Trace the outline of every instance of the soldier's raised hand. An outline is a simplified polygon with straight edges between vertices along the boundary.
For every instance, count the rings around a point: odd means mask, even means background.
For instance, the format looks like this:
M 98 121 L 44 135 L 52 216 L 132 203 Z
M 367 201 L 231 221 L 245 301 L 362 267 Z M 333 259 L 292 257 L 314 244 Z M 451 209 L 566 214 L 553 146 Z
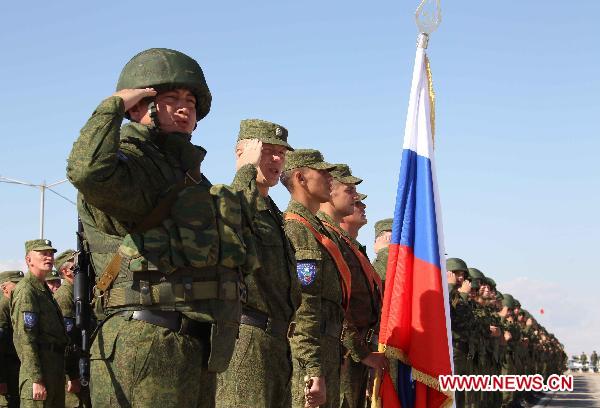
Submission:
M 261 157 L 262 151 L 262 141 L 258 139 L 247 139 L 236 151 L 236 169 L 240 169 L 242 167 L 247 164 L 251 164 L 256 167 L 259 165 Z
M 447 271 L 447 283 L 452 285 L 456 284 L 456 278 L 455 274 L 451 271 Z
M 113 96 L 117 96 L 121 98 L 124 103 L 125 111 L 127 111 L 137 104 L 143 98 L 156 96 L 157 92 L 154 88 L 144 88 L 140 89 L 124 89 L 114 93 Z
M 471 292 L 471 282 L 467 280 L 464 280 L 462 283 L 461 287 L 459 288 L 459 292 L 465 293 L 468 294 Z

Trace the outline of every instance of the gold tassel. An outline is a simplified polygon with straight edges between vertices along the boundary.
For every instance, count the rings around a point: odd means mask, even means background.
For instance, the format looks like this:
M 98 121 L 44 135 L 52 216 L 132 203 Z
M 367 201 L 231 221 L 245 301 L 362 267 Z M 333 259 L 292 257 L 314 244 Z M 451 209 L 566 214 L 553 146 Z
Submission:
M 434 89 L 429 59 L 425 55 L 425 60 L 427 76 L 428 80 L 428 87 L 430 99 L 430 122 L 432 141 L 435 147 L 435 101 L 436 97 Z

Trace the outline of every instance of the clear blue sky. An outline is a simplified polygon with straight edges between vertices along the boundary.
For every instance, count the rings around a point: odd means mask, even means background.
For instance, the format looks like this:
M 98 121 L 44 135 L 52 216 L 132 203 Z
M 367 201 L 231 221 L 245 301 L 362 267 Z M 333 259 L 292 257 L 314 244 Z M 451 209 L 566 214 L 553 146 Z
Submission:
M 98 103 L 113 92 L 120 69 L 135 53 L 150 47 L 173 47 L 194 56 L 202 65 L 214 98 L 211 112 L 199 125 L 193 139 L 209 151 L 203 170 L 213 182 L 228 182 L 233 174 L 233 148 L 240 119 L 253 117 L 274 121 L 288 127 L 293 146 L 320 148 L 329 161 L 349 163 L 355 173 L 366 180 L 358 187 L 367 195 L 369 224 L 359 238 L 371 247 L 373 221 L 392 215 L 417 32 L 412 17 L 418 1 L 330 2 L 312 1 L 296 2 L 122 2 L 93 7 L 74 1 L 35 4 L 12 2 L 2 5 L 0 31 L 2 44 L 0 114 L 2 129 L 0 175 L 36 182 L 61 180 L 65 173 L 65 159 L 78 132 Z M 600 1 L 594 0 L 571 2 L 548 0 L 485 2 L 447 0 L 443 2 L 443 24 L 431 38 L 429 51 L 437 97 L 437 165 L 448 256 L 460 256 L 495 279 L 500 290 L 511 291 L 552 331 L 564 341 L 570 354 L 600 348 L 600 319 L 596 313 L 600 273 L 595 251 L 600 243 L 598 129 L 600 82 L 598 78 Z M 29 188 L 0 184 L 0 267 L 21 266 L 24 240 L 38 237 L 39 193 Z M 74 246 L 75 208 L 49 192 L 46 202 L 46 235 L 60 249 Z M 271 194 L 283 209 L 289 197 L 280 185 Z M 56 190 L 74 200 L 75 190 L 68 184 Z

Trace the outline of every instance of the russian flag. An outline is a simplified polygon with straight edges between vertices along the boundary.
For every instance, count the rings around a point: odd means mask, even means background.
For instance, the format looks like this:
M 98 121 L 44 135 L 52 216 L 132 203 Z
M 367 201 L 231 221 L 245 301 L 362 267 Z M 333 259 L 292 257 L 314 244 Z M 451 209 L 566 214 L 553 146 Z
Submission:
M 387 270 L 379 339 L 381 349 L 385 349 L 387 356 L 396 358 L 411 367 L 410 374 L 415 381 L 414 395 L 406 395 L 412 388 L 401 363 L 395 389 L 390 389 L 394 384 L 388 379 L 382 380 L 380 397 L 384 408 L 397 406 L 396 391 L 403 408 L 408 408 L 412 405 L 421 408 L 453 406 L 453 395 L 441 391 L 438 379 L 440 375 L 452 375 L 452 354 L 449 306 L 446 276 L 441 213 L 435 172 L 433 142 L 434 124 L 433 93 L 428 61 L 425 50 L 419 46 L 416 55 L 405 133 Z

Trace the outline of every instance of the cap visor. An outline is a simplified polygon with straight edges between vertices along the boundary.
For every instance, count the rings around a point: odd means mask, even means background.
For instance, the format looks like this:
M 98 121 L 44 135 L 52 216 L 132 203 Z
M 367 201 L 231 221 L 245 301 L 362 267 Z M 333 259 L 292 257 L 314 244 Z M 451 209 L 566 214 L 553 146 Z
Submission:
M 266 138 L 264 139 L 259 139 L 264 143 L 278 145 L 286 147 L 289 151 L 294 151 L 294 149 L 286 142 L 279 139 L 271 138 Z
M 344 177 L 334 177 L 334 179 L 344 184 L 351 184 L 355 185 L 360 184 L 363 180 L 359 178 L 352 176 L 348 176 Z
M 304 166 L 307 167 L 318 170 L 326 170 L 330 171 L 336 168 L 337 167 L 333 164 L 325 162 L 318 162 L 313 164 L 308 165 Z

